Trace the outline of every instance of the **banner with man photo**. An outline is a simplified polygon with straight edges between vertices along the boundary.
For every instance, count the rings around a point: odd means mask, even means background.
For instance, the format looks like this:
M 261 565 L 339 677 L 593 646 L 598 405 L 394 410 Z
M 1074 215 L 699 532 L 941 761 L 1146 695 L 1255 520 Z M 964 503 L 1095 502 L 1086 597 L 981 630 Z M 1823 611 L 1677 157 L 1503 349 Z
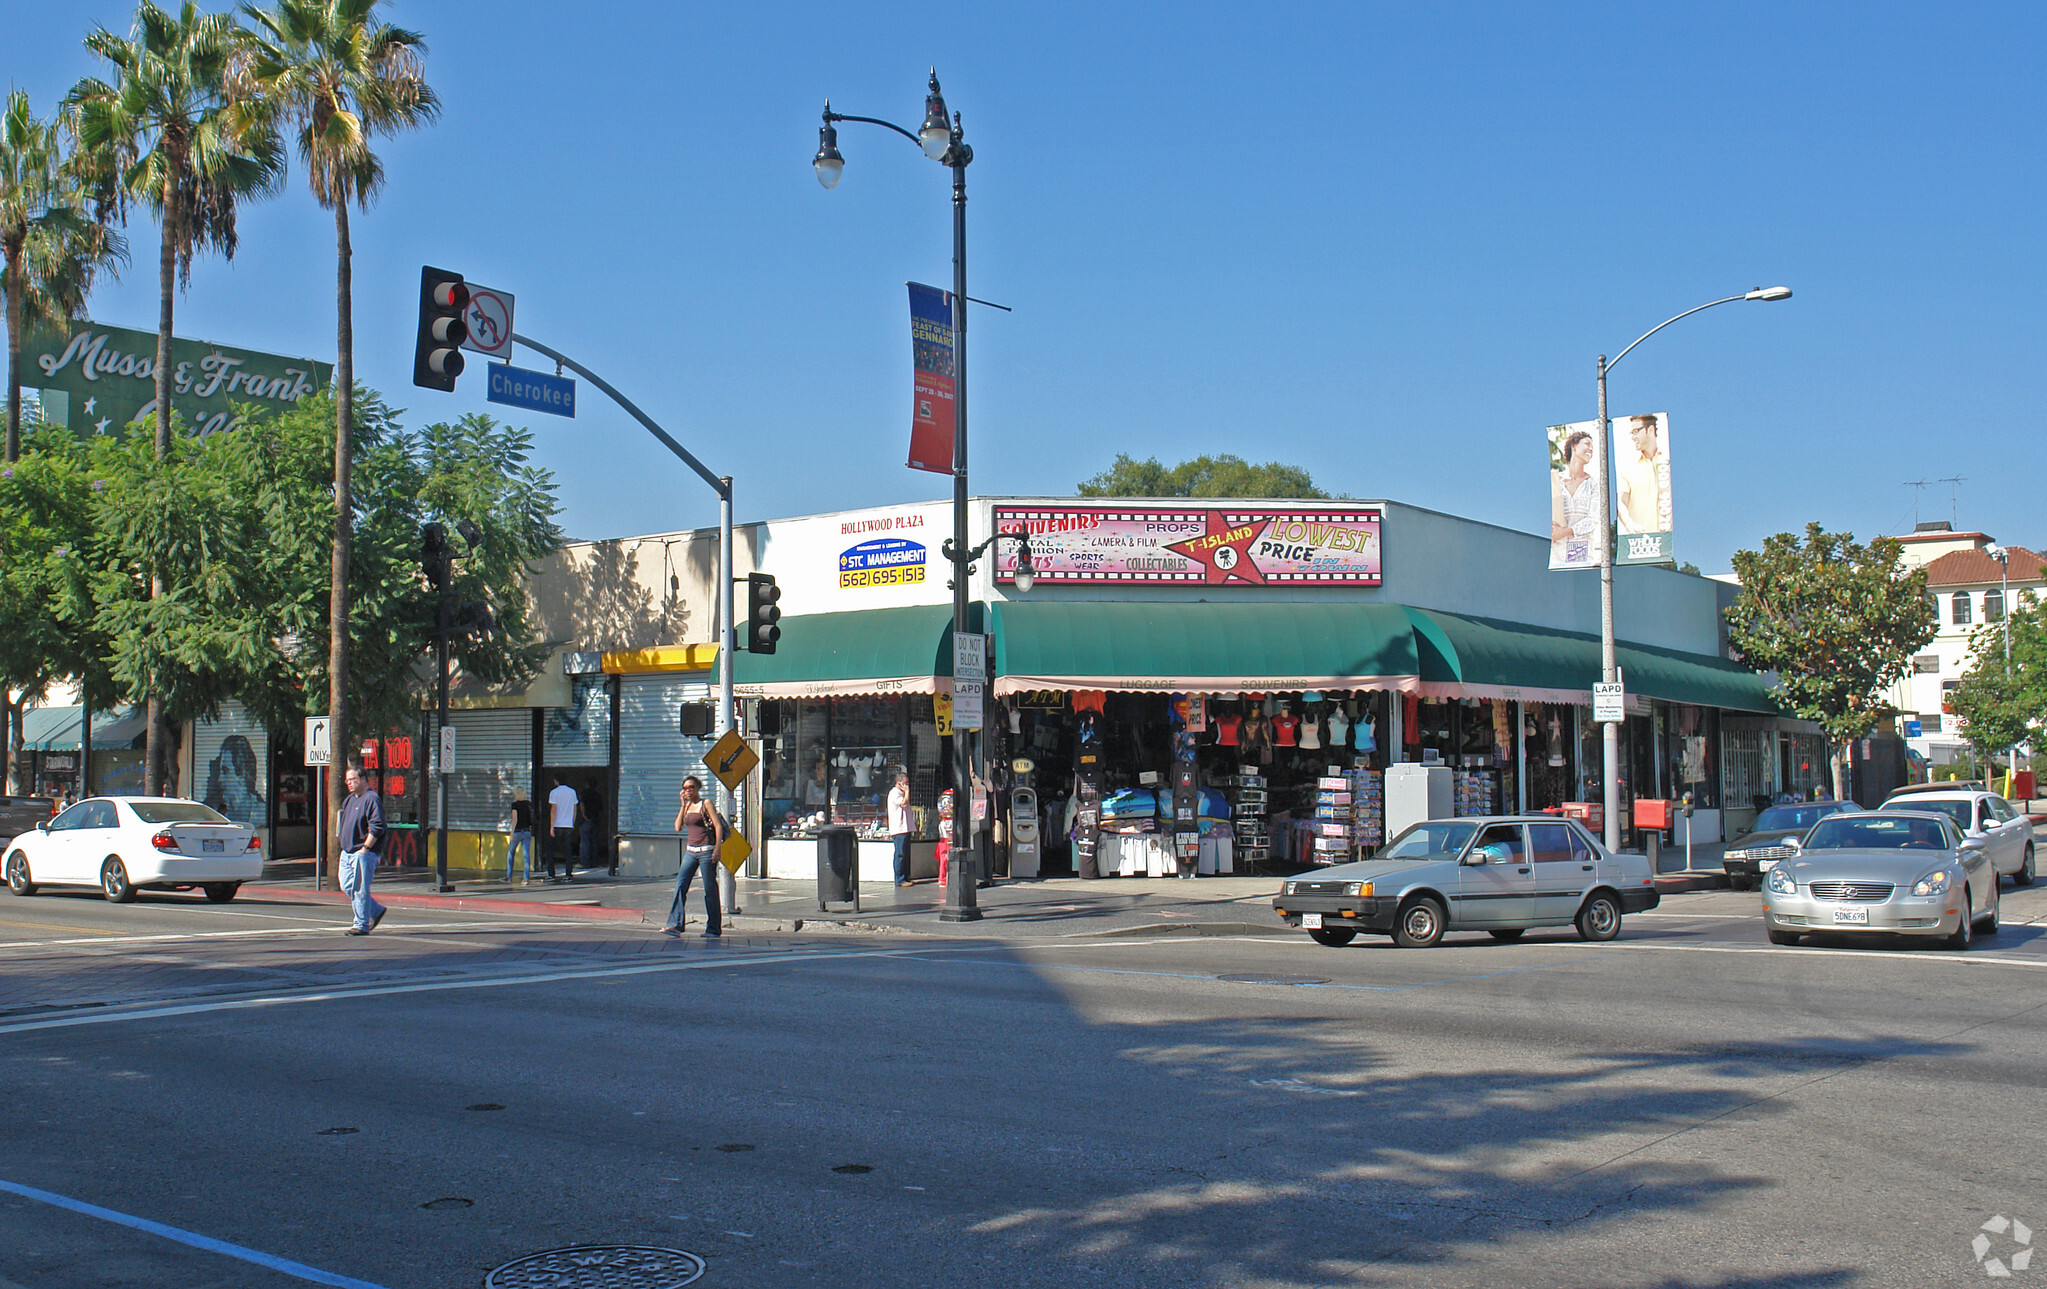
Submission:
M 1597 546 L 1603 500 L 1600 494 L 1598 460 L 1603 445 L 1597 420 L 1547 426 L 1551 477 L 1551 547 L 1549 567 L 1553 570 L 1595 569 L 1599 564 Z
M 1617 538 L 1614 558 L 1619 565 L 1674 563 L 1671 479 L 1667 413 L 1618 417 L 1613 423 Z

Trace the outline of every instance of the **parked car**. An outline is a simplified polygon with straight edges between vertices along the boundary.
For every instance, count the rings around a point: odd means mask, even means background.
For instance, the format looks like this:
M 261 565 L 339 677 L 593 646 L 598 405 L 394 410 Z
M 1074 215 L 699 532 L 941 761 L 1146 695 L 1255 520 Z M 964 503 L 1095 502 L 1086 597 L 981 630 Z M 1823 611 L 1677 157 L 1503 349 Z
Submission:
M 1723 868 L 1733 890 L 1755 889 L 1773 864 L 1792 853 L 1794 848 L 1786 843 L 1801 838 L 1819 820 L 1834 814 L 1861 811 L 1862 807 L 1853 801 L 1840 800 L 1777 805 L 1766 808 L 1757 816 L 1750 831 L 1734 839 L 1723 855 Z
M 1619 934 L 1623 914 L 1654 908 L 1660 899 L 1645 855 L 1610 853 L 1577 822 L 1538 815 L 1433 821 L 1412 825 L 1369 860 L 1334 866 L 1284 883 L 1274 910 L 1290 926 L 1303 928 L 1320 944 L 1336 947 L 1348 944 L 1361 930 L 1390 935 L 1400 947 L 1432 947 L 1448 932 L 1483 929 L 1499 940 L 1517 940 L 1527 928 L 1574 926 L 1585 940 L 1609 941 Z
M 17 896 L 31 896 L 42 886 L 98 886 L 110 902 L 132 902 L 138 890 L 203 890 L 210 902 L 223 903 L 233 900 L 243 882 L 261 876 L 263 858 L 257 833 L 198 802 L 185 799 L 146 797 L 100 797 L 83 800 L 7 843 L 4 870 L 9 889 Z
M 1771 943 L 1791 946 L 1807 934 L 1837 932 L 1943 938 L 1949 947 L 1966 948 L 1979 925 L 1985 933 L 1995 934 L 1999 919 L 1999 884 L 1982 837 L 1965 837 L 1949 815 L 1940 812 L 1887 810 L 1833 816 L 1814 825 L 1793 856 L 1776 862 L 1763 884 L 1765 923 Z
M 2031 886 L 2036 875 L 2034 826 L 2027 815 L 2016 810 L 2006 800 L 1977 781 L 1909 786 L 1894 792 L 1881 808 L 1939 812 L 1950 817 L 1965 836 L 1982 839 L 1992 866 L 1999 874 L 2012 876 L 2016 885 Z
M 37 824 L 49 821 L 54 816 L 56 803 L 53 798 L 32 796 L 0 796 L 0 846 L 21 833 L 33 830 Z

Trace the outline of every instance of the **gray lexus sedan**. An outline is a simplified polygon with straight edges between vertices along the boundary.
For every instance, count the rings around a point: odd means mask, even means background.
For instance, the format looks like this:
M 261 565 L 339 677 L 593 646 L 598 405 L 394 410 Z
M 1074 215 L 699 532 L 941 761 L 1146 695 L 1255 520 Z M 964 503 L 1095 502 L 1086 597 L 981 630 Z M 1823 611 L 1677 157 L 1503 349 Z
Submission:
M 1290 926 L 1303 928 L 1318 943 L 1335 948 L 1348 944 L 1361 930 L 1391 935 L 1400 947 L 1429 947 L 1449 931 L 1482 930 L 1501 940 L 1517 940 L 1527 928 L 1575 926 L 1585 940 L 1604 941 L 1618 936 L 1623 914 L 1654 908 L 1660 899 L 1645 855 L 1611 853 L 1574 821 L 1538 815 L 1429 821 L 1411 826 L 1369 860 L 1339 865 L 1286 881 L 1274 902 L 1275 912 Z
M 1818 933 L 1877 933 L 1942 939 L 1951 948 L 1966 948 L 1977 930 L 1994 935 L 1999 919 L 1998 878 L 1980 838 L 1964 837 L 1949 816 L 1931 812 L 1887 810 L 1835 816 L 1819 821 L 1791 855 L 1775 863 L 1762 885 L 1768 939 L 1779 945 L 1796 944 L 1803 935 Z

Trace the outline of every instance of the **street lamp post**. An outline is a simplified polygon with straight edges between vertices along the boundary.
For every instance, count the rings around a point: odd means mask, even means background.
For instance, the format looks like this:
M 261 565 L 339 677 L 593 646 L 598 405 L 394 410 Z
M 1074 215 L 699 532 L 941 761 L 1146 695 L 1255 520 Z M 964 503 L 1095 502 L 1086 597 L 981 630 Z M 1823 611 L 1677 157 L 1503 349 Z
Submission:
M 2011 638 L 2008 575 L 2009 550 L 2002 546 L 1994 544 L 1985 547 L 1985 553 L 2000 564 L 2000 592 L 1999 609 L 2003 627 L 2004 667 L 2007 691 L 2009 691 L 2011 679 Z M 2015 774 L 2017 745 L 2013 744 L 2008 751 L 2008 786 L 2010 781 L 2009 776 Z
M 1602 502 L 1598 553 L 1600 577 L 1601 628 L 1601 680 L 1610 686 L 1620 678 L 1617 663 L 1613 597 L 1615 504 L 1610 482 L 1612 447 L 1608 409 L 1607 376 L 1611 369 L 1639 344 L 1672 323 L 1717 305 L 1738 301 L 1776 301 L 1792 297 L 1788 287 L 1776 286 L 1718 299 L 1680 313 L 1642 334 L 1610 361 L 1602 354 L 1597 359 L 1597 393 L 1599 432 L 1598 492 Z M 1604 840 L 1608 850 L 1618 850 L 1620 842 L 1619 795 L 1619 722 L 1607 721 L 1603 730 L 1603 794 Z
M 838 114 L 826 102 L 814 165 L 819 181 L 827 190 L 837 186 L 845 165 L 837 147 L 836 122 L 853 121 L 879 125 L 912 140 L 933 160 L 951 168 L 953 178 L 953 261 L 952 328 L 955 362 L 954 495 L 954 533 L 944 552 L 953 565 L 954 635 L 968 632 L 968 577 L 973 555 L 968 546 L 968 501 L 966 171 L 974 152 L 963 140 L 960 114 L 948 113 L 934 69 L 930 73 L 925 119 L 916 133 L 882 119 Z M 956 797 L 951 840 L 953 855 L 939 918 L 950 922 L 979 920 L 975 873 L 965 860 L 970 808 L 971 765 L 969 739 L 956 726 L 954 736 L 954 781 Z

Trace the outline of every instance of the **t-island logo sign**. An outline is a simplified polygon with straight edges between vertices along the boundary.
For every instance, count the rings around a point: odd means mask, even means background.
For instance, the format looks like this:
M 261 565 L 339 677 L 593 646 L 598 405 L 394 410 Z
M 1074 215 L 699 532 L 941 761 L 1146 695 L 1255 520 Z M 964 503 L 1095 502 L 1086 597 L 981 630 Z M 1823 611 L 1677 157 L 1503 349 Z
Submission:
M 2008 1278 L 2015 1272 L 2028 1270 L 2032 1256 L 2031 1229 L 2021 1221 L 1999 1214 L 1984 1222 L 1970 1244 L 1975 1260 L 1990 1278 Z M 1993 1249 L 2002 1245 L 2003 1251 L 1993 1255 Z
M 1028 534 L 1037 581 L 1044 583 L 1140 583 L 1379 586 L 1382 580 L 1381 539 L 1383 512 L 1376 506 L 1239 510 L 1227 507 L 1178 510 L 996 507 L 994 515 L 996 531 Z M 1017 562 L 1015 547 L 1005 547 L 998 558 L 997 580 L 1013 581 Z
M 843 552 L 839 558 L 838 586 L 842 589 L 921 583 L 926 579 L 926 546 L 915 542 L 898 538 L 882 538 L 863 542 Z

